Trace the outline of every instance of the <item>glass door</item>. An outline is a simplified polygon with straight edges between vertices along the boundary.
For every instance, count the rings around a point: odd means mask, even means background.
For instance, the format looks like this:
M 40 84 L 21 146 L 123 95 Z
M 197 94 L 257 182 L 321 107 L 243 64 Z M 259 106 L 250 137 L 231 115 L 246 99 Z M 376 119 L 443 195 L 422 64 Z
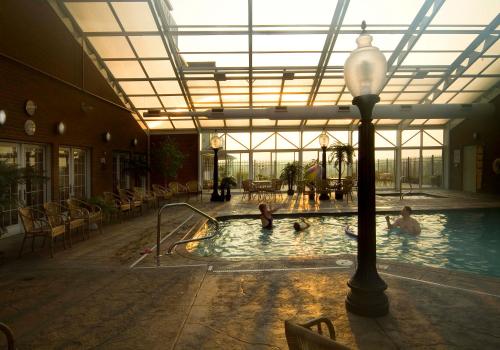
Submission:
M 89 196 L 89 177 L 88 154 L 87 150 L 78 148 L 64 147 L 59 147 L 59 199 L 62 202 L 73 196 L 74 197 L 83 199 Z
M 9 189 L 8 206 L 2 210 L 0 218 L 3 227 L 7 229 L 8 233 L 17 233 L 21 231 L 17 210 L 18 206 L 24 206 L 31 207 L 38 210 L 42 209 L 43 204 L 47 199 L 47 182 L 36 178 L 38 176 L 47 176 L 46 167 L 46 156 L 45 147 L 40 145 L 13 143 L 0 143 L 0 161 L 23 168 L 23 175 L 24 179 L 22 183 L 15 184 Z
M 129 164 L 130 158 L 130 154 L 123 152 L 113 152 L 113 190 L 117 191 L 118 188 L 125 189 L 130 189 L 130 178 L 129 174 L 125 170 Z

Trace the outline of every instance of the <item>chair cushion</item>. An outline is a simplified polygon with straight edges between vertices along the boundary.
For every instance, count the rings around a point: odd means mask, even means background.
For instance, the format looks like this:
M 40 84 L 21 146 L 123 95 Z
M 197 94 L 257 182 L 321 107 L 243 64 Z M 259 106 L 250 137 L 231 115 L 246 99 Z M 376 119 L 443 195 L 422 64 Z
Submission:
M 85 224 L 85 220 L 83 219 L 74 219 L 70 221 L 69 225 L 70 229 L 72 229 L 84 226 Z
M 51 235 L 54 237 L 65 233 L 65 225 L 61 225 L 52 228 Z

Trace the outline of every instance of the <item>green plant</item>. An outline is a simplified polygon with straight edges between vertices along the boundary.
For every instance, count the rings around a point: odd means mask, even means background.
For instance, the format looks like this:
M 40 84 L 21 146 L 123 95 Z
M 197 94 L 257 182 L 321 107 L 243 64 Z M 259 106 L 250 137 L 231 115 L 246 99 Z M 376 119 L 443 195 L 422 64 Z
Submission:
M 349 165 L 353 163 L 354 148 L 350 145 L 345 145 L 341 143 L 337 143 L 328 148 L 331 152 L 329 158 L 329 162 L 332 162 L 334 159 L 334 165 L 338 168 L 339 172 L 339 176 L 338 180 L 341 184 L 342 172 L 342 163 Z
M 151 169 L 145 160 L 140 158 L 133 158 L 128 160 L 122 173 L 129 174 L 133 179 L 133 183 L 138 186 L 140 182 L 139 180 L 141 177 L 146 176 L 151 170 Z
M 288 187 L 288 194 L 293 195 L 293 189 L 294 182 L 296 182 L 301 174 L 302 170 L 302 168 L 299 164 L 299 163 L 295 161 L 296 162 L 287 163 L 280 173 L 280 179 L 284 181 L 287 181 Z
M 229 177 L 223 177 L 221 180 L 221 188 L 231 188 L 231 186 L 236 186 L 237 184 L 235 178 L 231 176 L 227 176 Z
M 103 213 L 108 215 L 113 214 L 119 210 L 113 206 L 109 205 L 103 198 L 99 196 L 94 196 L 96 197 L 91 197 L 88 201 L 88 203 L 94 205 L 98 206 L 102 209 Z
M 175 178 L 179 169 L 181 168 L 186 156 L 178 147 L 176 143 L 169 139 L 168 139 L 158 147 L 153 149 L 151 153 L 152 163 L 153 170 L 158 172 L 166 178 Z

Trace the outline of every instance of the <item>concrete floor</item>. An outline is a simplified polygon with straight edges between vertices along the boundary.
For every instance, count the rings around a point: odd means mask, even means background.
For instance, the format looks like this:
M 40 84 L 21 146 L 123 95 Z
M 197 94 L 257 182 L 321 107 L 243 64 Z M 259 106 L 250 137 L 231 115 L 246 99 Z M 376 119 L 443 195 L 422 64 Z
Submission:
M 348 289 L 346 282 L 355 270 L 355 264 L 347 267 L 338 264 L 339 259 L 355 261 L 354 256 L 256 261 L 249 260 L 233 261 L 197 258 L 180 249 L 172 256 L 162 256 L 161 267 L 156 268 L 152 254 L 147 255 L 132 268 L 145 249 L 154 245 L 156 233 L 154 210 L 140 217 L 129 219 L 120 224 L 107 225 L 103 234 L 93 233 L 90 240 L 82 241 L 77 237 L 73 248 L 65 250 L 58 244 L 55 258 L 50 260 L 46 250 L 37 248 L 33 254 L 28 249 L 21 259 L 15 258 L 22 237 L 11 237 L 0 240 L 0 250 L 5 253 L 0 266 L 0 320 L 13 328 L 19 349 L 287 349 L 282 322 L 288 318 L 301 322 L 320 316 L 327 316 L 333 320 L 339 341 L 353 348 L 368 349 L 430 349 L 500 349 L 500 279 L 484 276 L 379 260 L 379 273 L 389 286 L 390 314 L 373 320 L 346 313 L 344 301 Z M 500 198 L 440 191 L 449 198 L 400 201 L 396 198 L 377 197 L 377 209 L 391 211 L 409 204 L 416 209 L 460 207 L 500 207 Z M 212 204 L 205 197 L 203 203 L 192 199 L 190 203 L 215 215 L 257 213 L 255 201 L 242 201 L 237 194 L 230 203 Z M 334 202 L 312 204 L 295 198 L 291 201 L 284 199 L 285 212 L 330 212 L 355 210 L 356 203 Z M 166 213 L 163 228 L 165 233 L 182 223 L 190 214 L 185 208 Z M 201 222 L 198 217 L 193 217 L 162 245 L 162 251 L 174 240 L 192 232 Z

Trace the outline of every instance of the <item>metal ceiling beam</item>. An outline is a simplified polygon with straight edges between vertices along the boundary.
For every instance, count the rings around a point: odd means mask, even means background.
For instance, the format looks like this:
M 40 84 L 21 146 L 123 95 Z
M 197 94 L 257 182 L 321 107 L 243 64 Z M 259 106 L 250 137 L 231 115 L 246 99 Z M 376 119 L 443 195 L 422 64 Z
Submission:
M 320 86 L 335 44 L 349 4 L 349 0 L 339 0 L 337 4 L 333 15 L 328 34 L 326 38 L 320 58 L 318 63 L 316 72 L 308 99 L 307 105 L 312 105 Z
M 340 106 L 325 106 L 285 107 L 241 109 L 221 109 L 192 112 L 165 113 L 155 114 L 145 114 L 145 118 L 157 116 L 195 116 L 216 119 L 230 118 L 235 119 L 248 119 L 253 118 L 277 120 L 316 119 L 335 119 L 360 118 L 360 114 L 358 109 L 351 105 Z M 482 104 L 429 104 L 399 105 L 376 105 L 373 113 L 375 118 L 390 119 L 419 119 L 423 118 L 428 119 L 451 119 L 482 115 L 493 115 L 495 112 L 495 106 L 489 102 Z
M 476 37 L 462 53 L 455 60 L 449 67 L 445 74 L 441 79 L 421 101 L 421 103 L 431 103 L 437 99 L 441 94 L 459 78 L 463 77 L 463 73 L 485 52 L 499 39 L 500 35 L 493 33 L 500 24 L 500 14 L 497 15 L 478 37 Z

